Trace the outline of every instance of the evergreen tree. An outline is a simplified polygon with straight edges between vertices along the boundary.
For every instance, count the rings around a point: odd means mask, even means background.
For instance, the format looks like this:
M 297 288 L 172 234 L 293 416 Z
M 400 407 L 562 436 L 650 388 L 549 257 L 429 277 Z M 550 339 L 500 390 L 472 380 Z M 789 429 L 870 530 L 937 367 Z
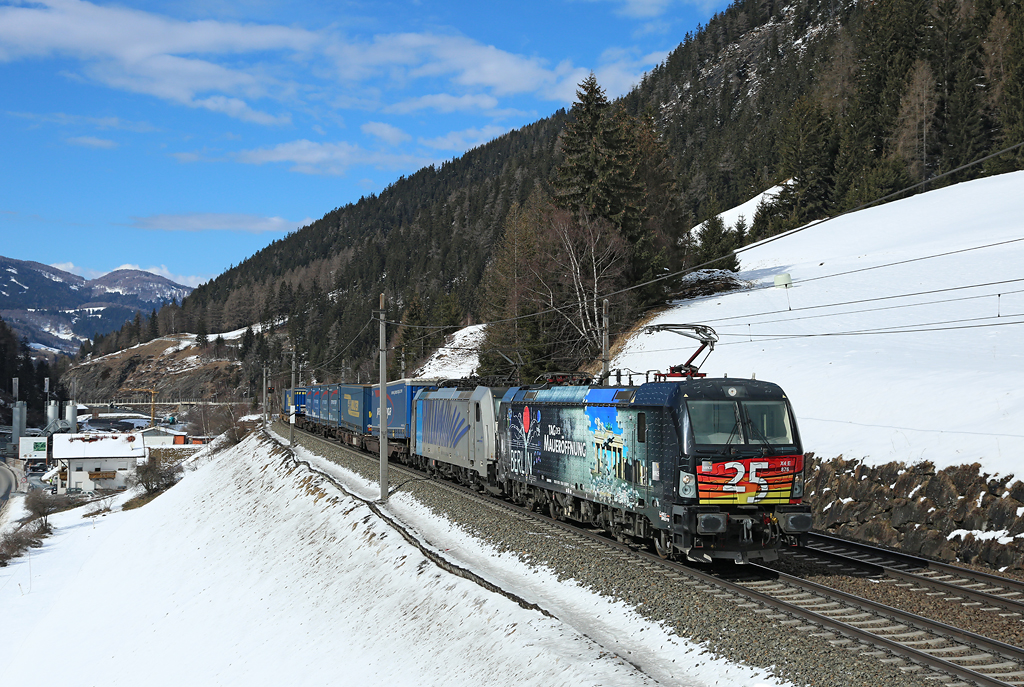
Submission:
M 196 343 L 200 347 L 205 349 L 209 345 L 208 334 L 205 317 L 200 317 L 197 327 Z
M 250 326 L 243 332 L 239 349 L 239 359 L 245 359 L 254 346 L 255 340 L 255 336 L 251 326 Z
M 577 100 L 571 111 L 572 119 L 566 123 L 560 138 L 560 145 L 563 159 L 553 183 L 556 190 L 555 201 L 560 207 L 574 211 L 582 209 L 601 217 L 605 208 L 603 182 L 609 162 L 607 152 L 603 146 L 606 140 L 608 101 L 603 89 L 599 86 L 595 75 L 591 73 L 579 86 L 576 92 Z
M 732 253 L 737 243 L 735 235 L 728 230 L 720 216 L 714 215 L 706 220 L 700 227 L 698 231 L 699 248 L 695 259 L 697 264 L 701 264 L 715 260 L 713 264 L 707 265 L 705 269 L 718 269 L 738 271 L 739 267 L 737 257 Z

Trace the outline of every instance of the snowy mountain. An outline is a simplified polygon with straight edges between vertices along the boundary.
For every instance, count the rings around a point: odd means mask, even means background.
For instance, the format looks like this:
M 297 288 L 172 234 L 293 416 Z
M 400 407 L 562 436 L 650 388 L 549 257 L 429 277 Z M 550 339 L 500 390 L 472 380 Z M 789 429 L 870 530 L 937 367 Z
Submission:
M 181 285 L 159 275 L 144 271 L 123 269 L 114 271 L 86 283 L 86 287 L 91 289 L 95 300 L 104 300 L 114 294 L 136 297 L 144 302 L 158 304 L 175 300 L 180 301 L 192 291 L 192 287 Z
M 97 333 L 105 333 L 115 330 L 139 311 L 146 313 L 173 299 L 180 300 L 193 291 L 191 287 L 181 285 L 159 275 L 139 270 L 116 270 L 96 279 L 89 280 L 47 265 L 0 256 L 0 316 L 36 348 L 76 352 L 81 342 Z

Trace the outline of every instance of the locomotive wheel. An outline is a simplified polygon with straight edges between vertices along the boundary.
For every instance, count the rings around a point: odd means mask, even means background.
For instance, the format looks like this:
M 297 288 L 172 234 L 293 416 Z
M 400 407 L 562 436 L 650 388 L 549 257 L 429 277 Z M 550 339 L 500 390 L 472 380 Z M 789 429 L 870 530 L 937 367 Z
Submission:
M 549 515 L 552 519 L 557 521 L 561 519 L 560 514 L 560 509 L 554 500 L 548 501 L 548 509 Z
M 653 544 L 655 552 L 660 558 L 668 560 L 672 558 L 673 552 L 671 543 L 669 539 L 669 532 L 662 530 L 653 538 Z

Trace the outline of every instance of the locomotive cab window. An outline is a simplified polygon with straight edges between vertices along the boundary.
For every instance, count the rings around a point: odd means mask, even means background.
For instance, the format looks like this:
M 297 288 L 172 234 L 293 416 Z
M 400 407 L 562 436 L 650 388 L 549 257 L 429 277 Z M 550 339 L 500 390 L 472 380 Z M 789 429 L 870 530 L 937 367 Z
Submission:
M 637 416 L 637 439 L 638 443 L 646 443 L 646 413 L 640 412 Z
M 745 401 L 741 404 L 746 415 L 750 438 L 753 443 L 762 443 L 788 445 L 794 444 L 794 436 L 791 419 L 785 403 L 781 401 Z
M 725 445 L 745 443 L 737 411 L 736 403 L 732 401 L 688 401 L 687 405 L 696 444 L 715 445 Z
M 476 422 L 480 422 L 481 420 L 481 410 L 480 405 L 479 403 L 475 403 L 475 412 Z
M 794 424 L 786 403 L 781 400 L 703 401 L 687 401 L 686 405 L 695 444 L 701 446 L 726 448 L 732 446 L 745 446 L 748 451 L 767 446 L 773 449 L 785 448 L 795 450 L 797 442 Z

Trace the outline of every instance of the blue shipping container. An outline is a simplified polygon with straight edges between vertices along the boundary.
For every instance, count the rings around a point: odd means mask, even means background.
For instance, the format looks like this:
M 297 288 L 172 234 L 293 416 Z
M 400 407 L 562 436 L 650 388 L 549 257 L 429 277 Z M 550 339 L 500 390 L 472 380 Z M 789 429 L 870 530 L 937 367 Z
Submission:
M 340 409 L 339 426 L 350 431 L 361 434 L 367 434 L 370 420 L 371 392 L 371 387 L 367 385 L 348 385 L 339 385 Z
M 407 439 L 413 434 L 412 429 L 409 425 L 412 414 L 412 403 L 417 392 L 423 388 L 433 388 L 435 384 L 425 383 L 406 379 L 387 383 L 388 438 Z M 379 386 L 372 386 L 370 430 L 373 435 L 379 436 L 379 424 L 377 420 L 379 409 Z

